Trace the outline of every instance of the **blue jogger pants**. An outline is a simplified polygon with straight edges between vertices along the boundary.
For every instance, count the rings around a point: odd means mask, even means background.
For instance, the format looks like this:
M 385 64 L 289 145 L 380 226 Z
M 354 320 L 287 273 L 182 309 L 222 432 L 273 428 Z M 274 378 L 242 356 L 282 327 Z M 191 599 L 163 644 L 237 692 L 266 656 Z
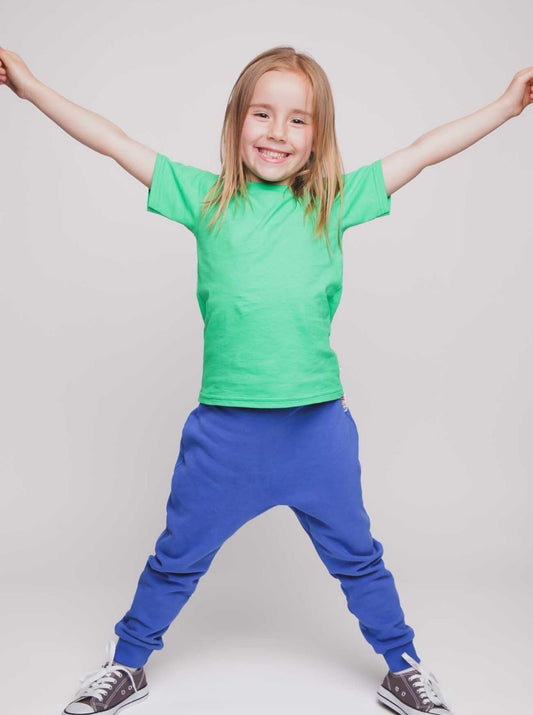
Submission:
M 391 671 L 409 667 L 400 655 L 405 651 L 419 661 L 413 644 L 414 632 L 405 622 L 392 574 L 385 567 L 382 559 L 383 547 L 371 535 L 369 518 L 364 508 L 362 499 L 357 427 L 342 397 L 331 401 L 286 408 L 258 408 L 219 406 L 200 403 L 189 415 L 184 425 L 166 509 L 166 528 L 159 537 L 140 577 L 131 607 L 114 628 L 118 639 L 115 654 L 116 662 L 133 667 L 144 665 L 153 650 L 163 648 L 163 635 L 189 598 L 224 542 L 246 522 L 276 505 L 287 505 L 292 509 L 331 575 L 339 580 L 350 610 L 357 618 L 363 635 L 377 653 L 383 654 Z

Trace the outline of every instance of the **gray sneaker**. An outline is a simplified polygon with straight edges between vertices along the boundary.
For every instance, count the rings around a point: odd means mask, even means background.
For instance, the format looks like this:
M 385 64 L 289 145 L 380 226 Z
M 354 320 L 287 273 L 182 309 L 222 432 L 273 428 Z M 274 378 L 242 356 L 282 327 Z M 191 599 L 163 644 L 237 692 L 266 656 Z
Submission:
M 378 701 L 385 705 L 392 710 L 403 715 L 419 715 L 419 713 L 426 713 L 430 715 L 453 715 L 449 706 L 445 701 L 441 692 L 436 677 L 405 652 L 401 655 L 412 667 L 398 673 L 388 672 L 377 692 L 378 696 Z
M 115 643 L 111 640 L 106 647 L 106 660 L 101 668 L 84 676 L 80 679 L 82 683 L 74 699 L 63 710 L 62 715 L 91 715 L 95 713 L 105 713 L 109 715 L 113 715 L 127 705 L 132 704 L 148 696 L 148 690 L 146 676 L 143 668 L 131 670 L 124 666 L 114 662 Z

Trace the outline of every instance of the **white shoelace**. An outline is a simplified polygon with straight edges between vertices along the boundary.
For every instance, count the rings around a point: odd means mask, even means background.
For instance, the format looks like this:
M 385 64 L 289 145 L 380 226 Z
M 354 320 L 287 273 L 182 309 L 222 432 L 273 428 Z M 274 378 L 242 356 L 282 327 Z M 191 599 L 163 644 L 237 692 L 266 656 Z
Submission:
M 78 699 L 84 697 L 96 697 L 100 702 L 118 680 L 123 673 L 127 674 L 131 682 L 134 691 L 137 691 L 136 685 L 132 675 L 126 668 L 113 664 L 114 655 L 116 646 L 113 641 L 109 641 L 106 646 L 106 659 L 102 667 L 85 675 L 80 678 L 81 685 L 75 697 Z
M 440 690 L 438 682 L 433 673 L 429 672 L 419 663 L 406 653 L 402 653 L 402 657 L 418 672 L 409 676 L 408 679 L 416 689 L 419 696 L 422 700 L 423 704 L 427 704 L 431 703 L 437 706 L 442 706 L 450 710 L 450 706 L 446 702 Z

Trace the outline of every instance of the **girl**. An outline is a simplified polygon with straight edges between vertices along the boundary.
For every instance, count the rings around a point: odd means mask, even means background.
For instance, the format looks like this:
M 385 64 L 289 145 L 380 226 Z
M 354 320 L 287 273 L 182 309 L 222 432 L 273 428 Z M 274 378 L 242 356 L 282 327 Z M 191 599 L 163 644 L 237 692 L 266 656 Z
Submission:
M 331 574 L 340 581 L 350 611 L 357 617 L 362 633 L 376 653 L 383 654 L 389 670 L 378 690 L 378 700 L 397 713 L 451 714 L 434 675 L 423 666 L 413 644 L 414 630 L 406 624 L 392 575 L 384 566 L 382 545 L 372 537 L 361 493 L 357 427 L 344 398 L 337 358 L 329 343 L 330 328 L 342 291 L 342 235 L 347 228 L 390 213 L 391 195 L 426 168 L 467 148 L 533 102 L 533 66 L 518 72 L 503 95 L 483 109 L 430 132 L 391 155 L 344 175 L 336 140 L 333 99 L 326 74 L 311 56 L 283 46 L 261 53 L 244 68 L 232 90 L 223 122 L 220 175 L 176 162 L 134 141 L 115 125 L 69 101 L 38 81 L 18 55 L 0 47 L 0 84 L 8 86 L 20 98 L 28 100 L 80 142 L 114 159 L 148 188 L 147 209 L 186 226 L 196 236 L 198 256 L 198 301 L 205 327 L 202 382 L 198 402 L 184 424 L 166 512 L 166 525 L 140 577 L 132 605 L 114 628 L 119 641 L 108 643 L 104 666 L 88 675 L 62 715 L 113 713 L 149 694 L 144 667 L 152 651 L 163 647 L 162 636 L 187 601 L 223 543 L 247 521 L 278 504 L 290 506 Z

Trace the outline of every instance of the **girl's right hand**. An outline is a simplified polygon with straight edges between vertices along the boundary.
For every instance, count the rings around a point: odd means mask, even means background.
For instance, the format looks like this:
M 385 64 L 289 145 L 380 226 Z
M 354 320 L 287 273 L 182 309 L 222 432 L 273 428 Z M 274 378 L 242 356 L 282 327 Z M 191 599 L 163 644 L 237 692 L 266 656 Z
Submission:
M 36 81 L 36 79 L 22 59 L 15 53 L 0 46 L 0 86 L 6 85 L 21 99 L 25 99 L 25 91 L 31 82 Z

